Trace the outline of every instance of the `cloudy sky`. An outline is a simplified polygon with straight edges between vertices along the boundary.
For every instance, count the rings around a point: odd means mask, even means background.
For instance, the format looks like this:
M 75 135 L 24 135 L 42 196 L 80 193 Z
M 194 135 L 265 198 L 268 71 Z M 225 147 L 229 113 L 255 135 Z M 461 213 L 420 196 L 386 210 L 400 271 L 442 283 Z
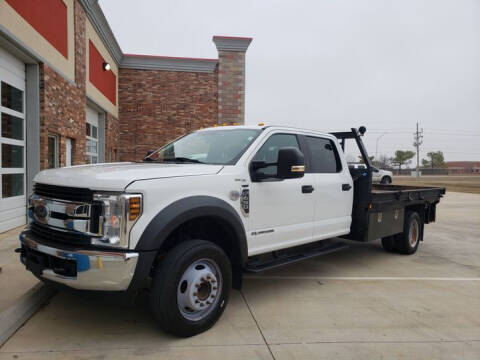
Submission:
M 378 136 L 378 153 L 392 156 L 396 149 L 412 150 L 413 134 L 417 121 L 424 130 L 424 142 L 420 153 L 423 157 L 427 151 L 443 151 L 447 160 L 480 160 L 480 0 L 344 0 L 288 1 L 246 0 L 240 1 L 218 0 L 181 0 L 177 1 L 139 0 L 100 0 L 100 4 L 124 53 L 215 58 L 218 54 L 211 39 L 212 35 L 250 36 L 255 38 L 247 52 L 246 124 L 259 122 L 324 130 L 341 130 L 364 124 L 368 130 L 365 139 L 369 153 L 375 154 Z

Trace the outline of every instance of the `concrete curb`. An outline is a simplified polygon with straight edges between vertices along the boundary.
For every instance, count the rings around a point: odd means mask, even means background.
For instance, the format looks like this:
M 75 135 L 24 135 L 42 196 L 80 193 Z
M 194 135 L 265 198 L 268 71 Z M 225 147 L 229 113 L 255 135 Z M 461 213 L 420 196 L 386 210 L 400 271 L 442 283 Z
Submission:
M 7 309 L 0 313 L 0 347 L 44 304 L 55 294 L 55 290 L 49 288 L 42 283 L 39 283 L 33 287 L 21 297 L 20 297 L 16 303 Z

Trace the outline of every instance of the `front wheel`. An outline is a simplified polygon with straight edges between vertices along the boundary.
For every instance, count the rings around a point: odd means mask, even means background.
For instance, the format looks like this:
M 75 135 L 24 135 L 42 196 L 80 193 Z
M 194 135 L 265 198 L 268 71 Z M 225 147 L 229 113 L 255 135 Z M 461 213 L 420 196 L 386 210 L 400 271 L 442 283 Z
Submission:
M 165 255 L 155 270 L 150 297 L 150 305 L 153 316 L 162 328 L 167 332 L 177 336 L 186 337 L 192 336 L 205 331 L 214 325 L 223 312 L 227 304 L 231 287 L 231 267 L 229 259 L 222 249 L 211 242 L 200 240 L 191 240 L 180 244 Z

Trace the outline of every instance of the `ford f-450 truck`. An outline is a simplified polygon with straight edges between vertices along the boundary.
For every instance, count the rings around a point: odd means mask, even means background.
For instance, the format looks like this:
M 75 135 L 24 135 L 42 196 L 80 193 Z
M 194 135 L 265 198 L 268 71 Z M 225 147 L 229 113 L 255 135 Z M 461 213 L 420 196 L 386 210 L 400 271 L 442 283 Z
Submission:
M 130 300 L 145 289 L 149 292 L 151 312 L 164 331 L 180 336 L 191 336 L 210 328 L 219 318 L 227 305 L 231 288 L 240 289 L 244 272 L 257 272 L 342 249 L 347 246 L 341 237 L 362 242 L 380 239 L 386 251 L 408 254 L 415 253 L 424 235 L 424 225 L 435 220 L 436 206 L 446 189 L 372 184 L 372 167 L 361 138 L 366 128 L 329 134 L 286 127 L 266 126 L 225 126 L 199 130 L 179 138 L 148 155 L 142 162 L 114 163 L 75 166 L 42 171 L 34 178 L 34 191 L 29 200 L 29 225 L 20 235 L 20 257 L 27 269 L 47 284 L 80 292 L 122 295 Z M 347 140 L 358 147 L 366 167 L 362 169 L 349 168 L 344 153 Z

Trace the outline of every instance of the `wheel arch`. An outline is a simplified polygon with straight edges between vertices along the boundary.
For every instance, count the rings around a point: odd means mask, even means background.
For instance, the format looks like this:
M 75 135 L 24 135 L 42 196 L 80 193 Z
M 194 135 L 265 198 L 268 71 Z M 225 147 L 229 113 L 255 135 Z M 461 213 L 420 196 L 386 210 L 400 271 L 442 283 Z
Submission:
M 212 196 L 190 196 L 176 201 L 164 208 L 152 219 L 143 232 L 136 246 L 135 251 L 153 253 L 157 254 L 162 251 L 163 247 L 167 242 L 172 234 L 183 225 L 195 220 L 208 219 L 215 220 L 215 224 L 221 225 L 222 229 L 229 232 L 233 239 L 221 246 L 229 257 L 232 264 L 232 269 L 234 273 L 234 288 L 241 288 L 241 271 L 248 258 L 248 250 L 246 234 L 241 218 L 235 209 L 229 204 L 223 200 Z M 144 264 L 144 269 L 151 269 L 155 262 L 156 256 L 148 258 L 149 264 Z M 149 272 L 143 275 L 147 277 Z M 232 249 L 226 247 L 233 246 Z

